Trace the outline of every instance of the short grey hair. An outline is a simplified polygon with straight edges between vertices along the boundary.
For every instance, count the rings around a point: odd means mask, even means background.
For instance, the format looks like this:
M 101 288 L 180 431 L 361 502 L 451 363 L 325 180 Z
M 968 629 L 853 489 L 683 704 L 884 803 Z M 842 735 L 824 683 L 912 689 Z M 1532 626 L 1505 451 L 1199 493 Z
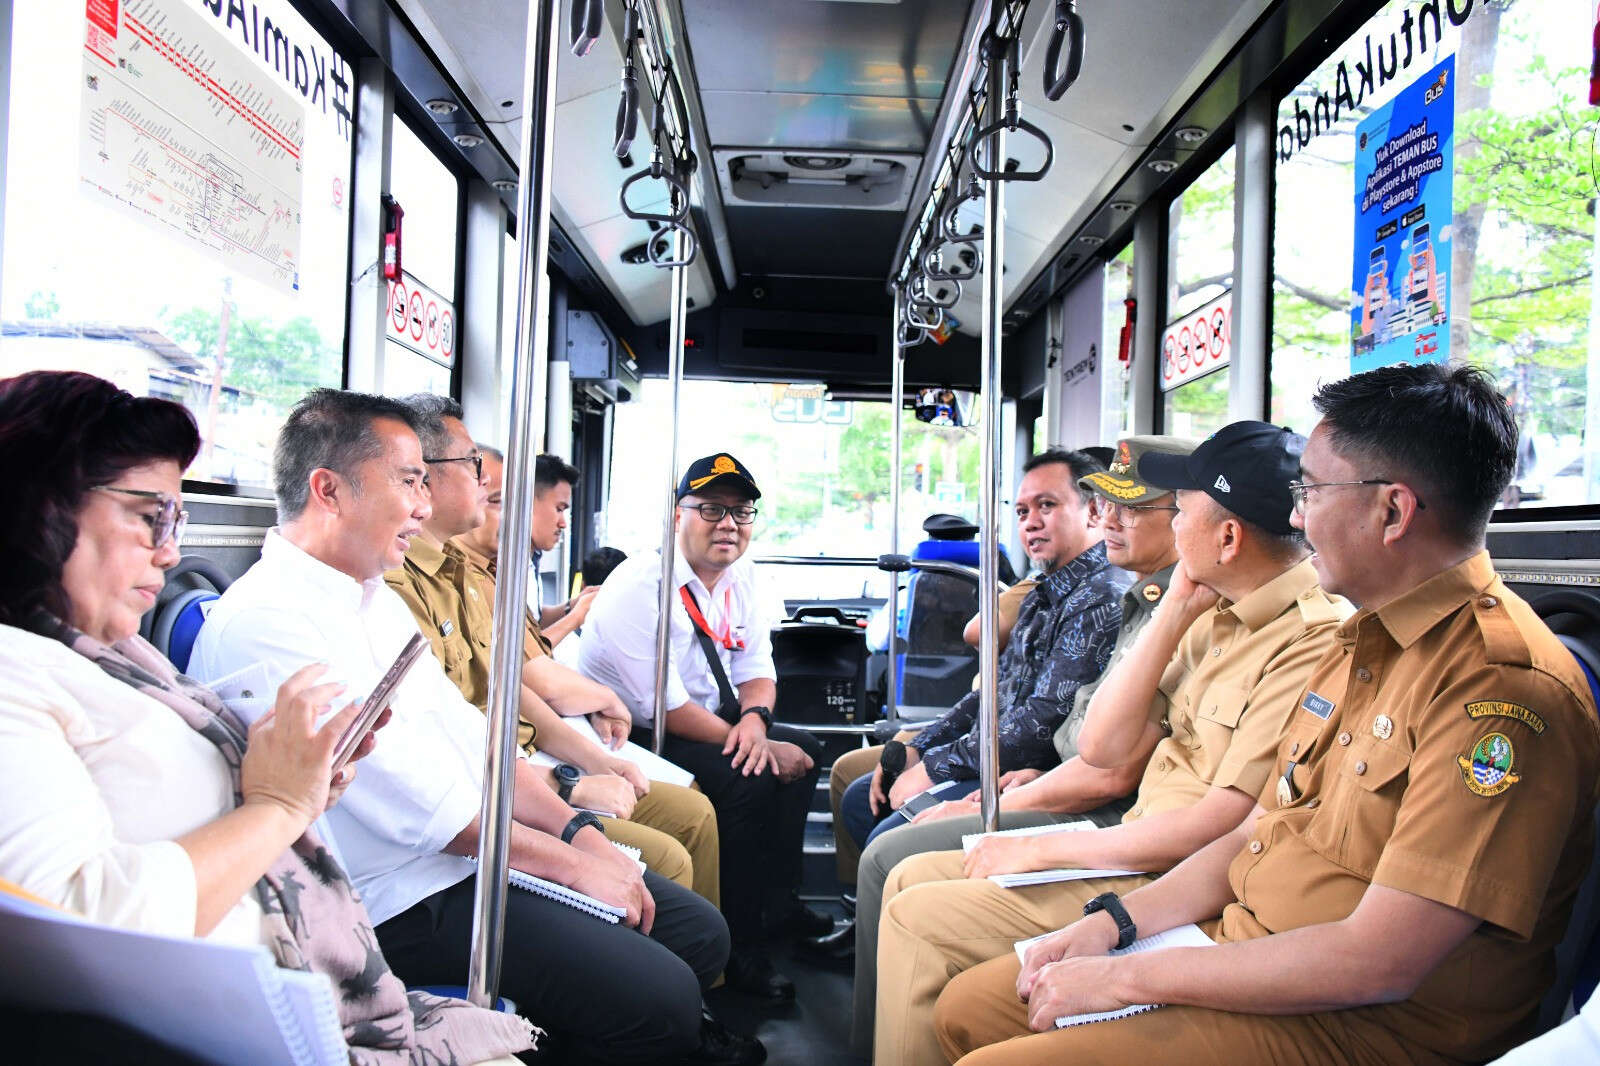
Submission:
M 274 452 L 274 484 L 280 521 L 293 521 L 303 513 L 309 502 L 311 474 L 318 469 L 330 469 L 349 479 L 358 492 L 360 487 L 354 471 L 363 463 L 382 454 L 384 444 L 373 427 L 376 420 L 384 418 L 398 420 L 414 431 L 418 428 L 416 417 L 409 406 L 388 397 L 321 387 L 310 392 L 295 405 L 278 434 Z
M 400 401 L 413 411 L 416 428 L 426 460 L 442 457 L 450 441 L 450 435 L 444 420 L 449 417 L 464 422 L 463 408 L 457 401 L 448 397 L 424 393 L 419 393 L 405 397 Z

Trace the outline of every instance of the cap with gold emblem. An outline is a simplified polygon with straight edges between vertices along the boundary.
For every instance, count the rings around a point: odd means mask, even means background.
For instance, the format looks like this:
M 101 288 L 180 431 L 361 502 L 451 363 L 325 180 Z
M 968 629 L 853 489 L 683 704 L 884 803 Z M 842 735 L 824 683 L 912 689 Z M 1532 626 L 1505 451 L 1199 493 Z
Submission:
M 688 467 L 677 488 L 677 499 L 712 488 L 735 490 L 747 495 L 750 500 L 760 499 L 761 493 L 746 467 L 728 453 L 718 453 L 697 460 Z
M 1088 475 L 1079 480 L 1079 485 L 1088 488 L 1117 503 L 1130 504 L 1144 503 L 1167 494 L 1170 490 L 1149 485 L 1138 476 L 1138 464 L 1142 455 L 1154 452 L 1188 457 L 1200 443 L 1196 440 L 1171 436 L 1144 435 L 1130 437 L 1119 440 L 1108 470 Z

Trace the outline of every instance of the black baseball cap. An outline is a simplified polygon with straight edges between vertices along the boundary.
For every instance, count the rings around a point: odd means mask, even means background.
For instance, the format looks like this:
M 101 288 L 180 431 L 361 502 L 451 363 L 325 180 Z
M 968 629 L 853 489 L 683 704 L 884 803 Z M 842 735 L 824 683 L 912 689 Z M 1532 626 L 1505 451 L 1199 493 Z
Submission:
M 727 453 L 719 453 L 696 460 L 688 467 L 679 483 L 676 494 L 678 499 L 711 487 L 730 488 L 745 493 L 751 500 L 760 499 L 761 493 L 753 479 L 743 464 Z
M 1287 534 L 1295 532 L 1289 521 L 1293 506 L 1288 484 L 1298 477 L 1300 457 L 1307 441 L 1290 429 L 1256 421 L 1242 421 L 1229 424 L 1208 438 L 1187 456 L 1154 452 L 1143 454 L 1138 461 L 1138 472 L 1143 482 L 1166 489 L 1202 491 L 1235 515 L 1273 534 Z

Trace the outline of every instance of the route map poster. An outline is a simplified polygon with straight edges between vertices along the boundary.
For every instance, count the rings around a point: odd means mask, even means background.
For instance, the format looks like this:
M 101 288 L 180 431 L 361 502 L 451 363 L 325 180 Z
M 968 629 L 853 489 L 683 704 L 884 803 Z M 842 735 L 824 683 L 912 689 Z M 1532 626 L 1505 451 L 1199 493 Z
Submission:
M 86 0 L 80 176 L 82 189 L 172 235 L 212 251 L 232 269 L 288 293 L 299 290 L 304 104 L 249 63 L 218 30 L 177 0 Z
M 1449 56 L 1358 125 L 1356 140 L 1351 374 L 1402 362 L 1445 362 L 1449 355 L 1449 274 L 1453 212 L 1454 56 Z

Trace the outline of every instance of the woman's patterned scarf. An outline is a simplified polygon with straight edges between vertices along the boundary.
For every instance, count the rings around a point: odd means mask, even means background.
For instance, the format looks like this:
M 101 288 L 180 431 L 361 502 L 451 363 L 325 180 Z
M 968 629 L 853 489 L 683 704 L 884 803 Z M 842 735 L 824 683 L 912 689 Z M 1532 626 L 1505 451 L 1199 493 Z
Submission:
M 254 887 L 262 909 L 263 939 L 282 968 L 326 974 L 332 984 L 352 1066 L 463 1066 L 537 1047 L 542 1032 L 522 1018 L 407 989 L 389 969 L 363 904 L 340 865 L 310 828 L 266 872 Z M 240 766 L 248 734 L 210 690 L 182 675 L 152 646 L 136 636 L 107 646 L 42 611 L 33 620 L 34 631 L 62 642 L 111 676 L 167 706 L 216 747 L 230 768 L 236 806 L 240 801 Z

